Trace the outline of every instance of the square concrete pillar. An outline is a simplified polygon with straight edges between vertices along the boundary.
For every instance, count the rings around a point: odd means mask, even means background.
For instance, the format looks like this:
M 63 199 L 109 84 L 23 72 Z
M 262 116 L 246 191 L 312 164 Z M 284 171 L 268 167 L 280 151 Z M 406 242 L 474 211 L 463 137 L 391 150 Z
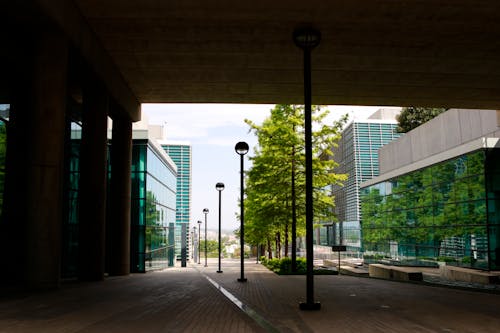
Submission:
M 80 169 L 79 212 L 79 245 L 78 278 L 85 281 L 97 281 L 104 279 L 105 247 L 106 197 L 107 173 L 107 121 L 109 98 L 104 86 L 93 76 L 88 74 L 84 83 L 83 90 L 82 131 Z
M 108 232 L 106 248 L 107 249 L 108 271 L 110 275 L 126 275 L 130 273 L 130 240 L 131 218 L 131 173 L 132 151 L 132 124 L 130 120 L 115 116 L 113 120 L 112 139 L 110 156 L 111 158 L 111 175 L 109 193 L 109 208 L 107 220 L 108 224 L 107 228 Z M 115 105 L 112 107 L 119 107 Z
M 54 288 L 58 286 L 60 278 L 61 238 L 63 201 L 63 171 L 67 73 L 68 43 L 64 35 L 56 31 L 41 31 L 31 45 L 25 45 L 30 51 L 22 63 L 18 62 L 17 73 L 13 86 L 13 95 L 8 133 L 7 164 L 7 175 L 6 179 L 2 245 L 6 252 L 2 251 L 8 258 L 3 263 L 6 267 L 6 271 L 19 282 L 31 288 L 38 289 Z

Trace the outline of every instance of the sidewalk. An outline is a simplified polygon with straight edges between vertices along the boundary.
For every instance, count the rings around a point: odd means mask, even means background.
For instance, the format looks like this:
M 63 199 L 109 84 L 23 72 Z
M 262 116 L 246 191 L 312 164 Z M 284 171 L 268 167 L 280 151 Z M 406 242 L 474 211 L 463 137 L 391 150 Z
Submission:
M 175 267 L 151 273 L 109 278 L 102 282 L 65 284 L 59 291 L 4 297 L 0 296 L 0 332 L 124 332 L 321 332 L 491 332 L 498 332 L 500 328 L 500 295 L 463 290 L 340 275 L 314 276 L 315 300 L 321 302 L 321 311 L 299 311 L 299 302 L 305 300 L 306 283 L 305 276 L 278 276 L 252 260 L 245 261 L 245 275 L 248 281 L 244 283 L 236 281 L 240 276 L 240 261 L 223 259 L 222 264 L 223 273 L 216 273 L 218 260 L 209 260 L 208 265 L 192 263 L 185 268 Z
M 306 289 L 305 276 L 278 276 L 252 261 L 247 261 L 245 266 L 248 283 L 240 283 L 235 280 L 239 277 L 239 262 L 234 261 L 223 264 L 224 273 L 218 274 L 203 267 L 199 270 L 208 275 L 242 301 L 266 318 L 279 332 L 441 332 L 500 332 L 500 320 L 497 309 L 500 304 L 500 295 L 423 285 L 341 275 L 324 275 L 314 276 L 315 300 L 321 302 L 321 310 L 309 312 L 299 310 L 299 302 L 305 301 Z

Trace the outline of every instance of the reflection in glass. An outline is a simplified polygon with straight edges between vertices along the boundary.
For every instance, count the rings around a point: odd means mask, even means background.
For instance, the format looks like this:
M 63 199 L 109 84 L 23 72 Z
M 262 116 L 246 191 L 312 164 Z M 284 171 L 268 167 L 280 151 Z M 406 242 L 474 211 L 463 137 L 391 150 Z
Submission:
M 364 254 L 367 262 L 378 259 L 392 260 L 394 264 L 422 264 L 428 262 L 444 262 L 450 265 L 487 269 L 500 269 L 499 227 L 500 221 L 500 154 L 495 150 L 480 150 L 365 188 L 361 192 L 362 229 Z M 486 201 L 486 192 L 490 199 Z
M 174 248 L 175 244 L 170 234 L 174 232 L 173 223 L 175 223 L 176 176 L 170 166 L 166 164 L 148 144 L 147 140 L 142 141 L 134 141 L 133 150 L 132 189 L 132 214 L 131 218 L 132 222 L 131 248 L 132 254 L 132 271 L 137 272 L 143 272 L 154 269 L 163 268 L 174 264 L 169 258 L 169 254 Z

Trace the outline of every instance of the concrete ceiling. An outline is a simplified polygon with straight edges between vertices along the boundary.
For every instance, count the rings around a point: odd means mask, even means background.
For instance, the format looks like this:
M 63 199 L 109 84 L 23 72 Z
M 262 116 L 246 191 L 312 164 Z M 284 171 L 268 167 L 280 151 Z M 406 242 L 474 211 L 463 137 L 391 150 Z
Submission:
M 132 91 L 140 102 L 297 103 L 303 103 L 302 51 L 295 46 L 291 38 L 294 28 L 302 23 L 310 23 L 322 32 L 322 42 L 312 55 L 313 104 L 324 104 L 441 106 L 475 108 L 500 108 L 500 2 L 496 0 L 364 0 L 311 0 L 307 1 L 287 0 L 218 1 L 198 0 L 75 0 L 76 5 Z M 39 0 L 54 7 L 53 1 Z
M 481 1 L 459 0 L 410 0 L 332 1 L 255 0 L 251 1 L 163 0 L 76 0 L 77 5 L 115 62 L 140 102 L 303 103 L 302 53 L 292 42 L 291 33 L 299 23 L 311 23 L 322 32 L 321 45 L 313 51 L 312 60 L 313 104 L 399 105 L 500 108 L 500 2 L 495 0 Z

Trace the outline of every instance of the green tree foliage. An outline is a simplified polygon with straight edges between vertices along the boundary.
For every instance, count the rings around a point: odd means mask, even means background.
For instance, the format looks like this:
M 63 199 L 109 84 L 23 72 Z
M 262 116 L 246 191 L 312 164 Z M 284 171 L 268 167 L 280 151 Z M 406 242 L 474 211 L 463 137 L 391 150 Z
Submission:
M 207 257 L 217 257 L 218 255 L 218 241 L 212 240 L 207 240 Z M 205 240 L 201 239 L 203 240 L 200 240 L 200 254 L 203 258 L 205 254 Z
M 406 133 L 428 121 L 447 110 L 443 108 L 415 107 L 411 106 L 412 107 L 404 107 L 401 112 L 397 117 L 398 125 L 397 132 L 402 133 Z
M 275 245 L 276 253 L 279 257 L 281 244 L 284 241 L 286 249 L 290 237 L 292 215 L 291 208 L 291 188 L 292 166 L 295 166 L 295 183 L 297 210 L 297 235 L 303 235 L 305 231 L 305 181 L 304 130 L 303 126 L 304 110 L 303 106 L 289 105 L 276 105 L 271 114 L 261 125 L 257 125 L 249 120 L 245 120 L 257 137 L 258 145 L 252 158 L 252 168 L 247 172 L 245 208 L 245 240 L 253 244 L 267 244 L 269 255 L 271 243 Z M 331 148 L 335 146 L 339 140 L 342 127 L 347 119 L 347 115 L 332 124 L 323 124 L 324 119 L 328 115 L 328 111 L 317 106 L 312 108 L 313 130 L 313 168 L 314 206 L 315 221 L 332 220 L 334 201 L 327 187 L 332 184 L 341 184 L 348 176 L 336 174 L 332 171 L 338 164 L 333 161 Z
M 153 191 L 146 191 L 146 208 L 145 221 L 146 225 L 145 232 L 145 238 L 146 252 L 154 251 L 154 250 L 173 244 L 168 244 L 167 227 L 163 225 L 163 218 L 162 213 L 157 207 L 157 199 Z

